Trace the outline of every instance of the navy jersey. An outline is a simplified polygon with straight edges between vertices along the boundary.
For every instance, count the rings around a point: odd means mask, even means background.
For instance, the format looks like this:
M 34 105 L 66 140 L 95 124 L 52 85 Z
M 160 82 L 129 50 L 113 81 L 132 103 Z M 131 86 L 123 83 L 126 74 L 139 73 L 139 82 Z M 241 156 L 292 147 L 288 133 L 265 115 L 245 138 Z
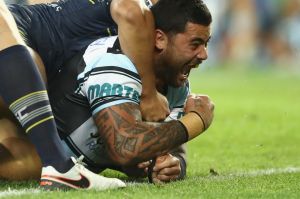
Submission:
M 112 19 L 110 13 L 110 6 L 111 0 L 60 0 L 60 1 L 48 4 L 40 4 L 27 6 L 17 5 L 10 5 L 9 8 L 15 19 L 18 27 L 27 45 L 34 49 L 41 57 L 45 65 L 48 78 L 51 82 L 52 77 L 57 73 L 64 62 L 69 59 L 93 41 L 101 37 L 118 34 L 117 33 L 116 25 Z

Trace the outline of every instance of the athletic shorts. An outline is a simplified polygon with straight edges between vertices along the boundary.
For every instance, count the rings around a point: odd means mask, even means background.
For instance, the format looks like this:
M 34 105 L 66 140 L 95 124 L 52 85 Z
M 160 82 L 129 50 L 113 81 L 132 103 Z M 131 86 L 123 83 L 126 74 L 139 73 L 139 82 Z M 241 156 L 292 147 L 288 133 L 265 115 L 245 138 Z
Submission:
M 41 57 L 45 65 L 48 78 L 50 82 L 64 63 L 92 42 L 100 37 L 108 36 L 117 34 L 117 28 L 110 14 L 110 6 L 111 0 L 61 0 L 58 2 L 47 4 L 40 4 L 28 6 L 12 4 L 8 7 L 15 19 L 20 32 L 28 46 L 34 49 Z

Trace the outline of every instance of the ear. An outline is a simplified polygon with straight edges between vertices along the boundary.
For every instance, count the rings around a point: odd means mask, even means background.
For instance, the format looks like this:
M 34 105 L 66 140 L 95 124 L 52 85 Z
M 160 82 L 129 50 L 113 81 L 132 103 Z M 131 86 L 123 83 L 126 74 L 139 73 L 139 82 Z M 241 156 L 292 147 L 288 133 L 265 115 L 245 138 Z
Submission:
M 167 47 L 168 41 L 167 35 L 161 30 L 160 29 L 156 29 L 155 32 L 156 32 L 155 41 L 155 47 L 159 50 L 163 50 Z

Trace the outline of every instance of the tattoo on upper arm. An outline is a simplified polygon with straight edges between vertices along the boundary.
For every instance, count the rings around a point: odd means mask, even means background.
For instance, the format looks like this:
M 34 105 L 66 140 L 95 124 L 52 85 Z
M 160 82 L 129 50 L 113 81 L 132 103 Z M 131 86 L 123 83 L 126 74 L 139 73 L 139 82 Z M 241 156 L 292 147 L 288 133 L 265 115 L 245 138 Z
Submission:
M 105 109 L 96 114 L 95 121 L 101 136 L 104 139 L 108 146 L 109 153 L 112 159 L 116 161 L 125 161 L 129 157 L 133 161 L 129 164 L 133 164 L 147 160 L 167 152 L 186 141 L 185 135 L 185 131 L 181 125 L 177 121 L 173 121 L 162 123 L 143 122 L 141 119 L 141 115 L 138 105 L 131 103 L 124 103 L 124 104 L 113 106 Z

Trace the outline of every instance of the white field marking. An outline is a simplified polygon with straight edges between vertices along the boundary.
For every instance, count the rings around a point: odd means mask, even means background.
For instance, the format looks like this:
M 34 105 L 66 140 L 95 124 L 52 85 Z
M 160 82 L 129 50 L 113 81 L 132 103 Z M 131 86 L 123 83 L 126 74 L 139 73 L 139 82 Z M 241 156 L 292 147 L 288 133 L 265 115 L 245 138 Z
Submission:
M 300 171 L 300 167 L 287 167 L 285 168 L 273 168 L 258 170 L 248 171 L 240 172 L 225 174 L 224 175 L 222 174 L 211 176 L 210 176 L 211 178 L 220 180 L 225 179 L 232 179 L 238 177 L 253 177 L 270 175 L 294 173 L 299 173 Z M 207 176 L 203 176 L 205 177 L 200 177 L 203 178 L 207 178 Z
M 300 172 L 300 168 L 298 167 L 288 167 L 284 168 L 273 168 L 262 170 L 251 171 L 242 173 L 242 172 L 234 174 L 231 175 L 233 176 L 247 176 L 252 177 L 268 175 L 276 174 L 293 173 L 298 173 Z
M 273 168 L 262 170 L 257 170 L 245 172 L 239 172 L 226 175 L 213 176 L 214 178 L 221 179 L 239 177 L 252 177 L 270 175 L 275 174 L 294 173 L 299 173 L 300 171 L 300 167 L 288 167 L 284 168 Z M 0 192 L 0 198 L 2 198 L 12 196 L 16 196 L 30 194 L 36 194 L 43 193 L 43 191 L 39 189 L 13 189 L 7 188 L 9 189 Z M 138 186 L 147 184 L 148 183 L 131 182 L 127 183 L 126 183 L 129 187 L 132 186 Z M 208 178 L 206 177 L 200 177 L 203 178 Z
M 41 193 L 41 190 L 39 189 L 14 189 L 8 188 L 7 190 L 3 191 L 0 192 L 0 198 L 5 198 L 11 196 L 17 196 L 29 194 L 36 194 Z

